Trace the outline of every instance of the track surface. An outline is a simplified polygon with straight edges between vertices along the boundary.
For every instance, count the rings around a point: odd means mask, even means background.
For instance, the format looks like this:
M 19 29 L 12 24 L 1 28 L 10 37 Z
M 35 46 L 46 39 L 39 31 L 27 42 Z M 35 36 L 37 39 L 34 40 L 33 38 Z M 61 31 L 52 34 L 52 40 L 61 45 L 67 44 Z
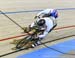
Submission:
M 37 0 L 39 1 L 35 0 L 26 0 L 28 1 L 24 0 L 23 1 L 13 0 L 1 0 L 0 3 L 0 10 L 2 10 L 4 12 L 11 18 L 17 22 L 22 26 L 25 27 L 23 26 L 27 26 L 35 20 L 33 19 L 36 14 L 37 13 L 42 10 L 48 8 L 53 8 L 58 9 L 59 15 L 58 22 L 58 26 L 54 29 L 58 29 L 60 30 L 55 30 L 50 33 L 46 38 L 46 39 L 42 41 L 46 42 L 52 40 L 56 40 L 54 39 L 64 37 L 70 35 L 75 35 L 75 5 L 74 7 L 75 3 L 75 0 L 67 0 L 69 1 L 65 0 L 61 0 L 63 1 L 57 0 L 58 1 L 52 0 L 46 0 L 48 1 L 44 0 L 46 1 L 42 0 Z M 21 37 L 25 35 L 21 33 L 24 31 L 22 30 L 7 18 L 3 15 L 1 13 L 0 16 L 0 55 L 2 55 L 13 51 L 9 48 L 11 48 L 15 46 L 11 44 L 8 43 L 10 42 L 14 39 L 10 39 L 12 38 L 16 39 L 23 38 Z M 25 54 L 29 52 L 34 51 L 38 49 L 43 48 L 43 46 L 40 46 L 36 47 L 36 48 L 24 51 L 22 51 L 6 56 L 0 58 L 15 58 L 20 55 L 23 54 Z M 57 44 L 58 42 L 62 42 L 66 40 L 61 40 L 53 43 L 48 44 L 50 45 Z M 65 39 L 68 40 L 70 39 L 68 38 Z M 64 29 L 62 28 L 60 27 L 64 27 Z M 74 36 L 71 38 L 75 38 Z M 11 40 L 6 40 L 9 39 Z

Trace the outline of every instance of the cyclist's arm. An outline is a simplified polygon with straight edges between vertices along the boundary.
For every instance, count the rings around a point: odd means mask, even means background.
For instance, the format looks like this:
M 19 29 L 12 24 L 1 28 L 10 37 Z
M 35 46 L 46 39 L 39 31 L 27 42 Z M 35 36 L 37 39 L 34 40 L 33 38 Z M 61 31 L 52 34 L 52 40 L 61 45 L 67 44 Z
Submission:
M 31 29 L 35 24 L 34 22 L 30 25 Z
M 48 33 L 46 30 L 43 34 L 38 36 L 40 38 L 44 38 Z

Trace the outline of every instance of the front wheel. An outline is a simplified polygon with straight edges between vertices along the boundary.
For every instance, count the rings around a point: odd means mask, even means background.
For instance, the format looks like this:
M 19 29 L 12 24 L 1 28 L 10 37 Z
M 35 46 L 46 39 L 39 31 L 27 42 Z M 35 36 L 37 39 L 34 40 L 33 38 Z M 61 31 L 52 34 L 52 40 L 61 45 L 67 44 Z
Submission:
M 28 36 L 22 39 L 17 43 L 16 48 L 17 49 L 25 48 L 25 44 L 26 46 L 30 40 L 31 42 L 31 36 Z

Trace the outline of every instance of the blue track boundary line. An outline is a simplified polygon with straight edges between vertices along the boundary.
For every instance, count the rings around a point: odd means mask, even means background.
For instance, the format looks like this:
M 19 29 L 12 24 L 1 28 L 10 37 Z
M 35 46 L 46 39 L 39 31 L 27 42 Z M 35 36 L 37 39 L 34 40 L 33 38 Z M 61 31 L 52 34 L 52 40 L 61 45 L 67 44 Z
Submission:
M 26 10 L 24 11 L 20 11 L 8 12 L 3 12 L 6 14 L 11 14 L 22 13 L 34 12 L 38 12 L 43 10 Z M 75 10 L 75 8 L 59 8 L 61 9 L 56 9 L 59 10 Z M 1 14 L 1 13 L 0 12 L 0 14 Z

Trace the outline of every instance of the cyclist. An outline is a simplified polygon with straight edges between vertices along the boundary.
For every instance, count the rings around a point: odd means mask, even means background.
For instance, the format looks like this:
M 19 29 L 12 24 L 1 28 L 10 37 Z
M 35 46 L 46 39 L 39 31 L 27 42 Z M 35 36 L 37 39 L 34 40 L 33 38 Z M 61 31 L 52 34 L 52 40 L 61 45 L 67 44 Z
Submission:
M 58 13 L 56 9 L 47 9 L 45 10 L 44 10 L 38 13 L 35 17 L 36 21 L 32 23 L 29 27 L 29 28 L 33 28 L 34 26 L 38 26 L 38 30 L 39 28 L 40 32 L 43 32 L 40 34 L 38 34 L 40 35 L 35 38 L 41 40 L 45 38 L 47 34 L 53 30 L 57 25 L 57 20 L 56 20 L 58 17 Z M 40 44 L 40 41 L 37 40 L 36 43 L 32 44 L 32 47 L 34 47 Z

